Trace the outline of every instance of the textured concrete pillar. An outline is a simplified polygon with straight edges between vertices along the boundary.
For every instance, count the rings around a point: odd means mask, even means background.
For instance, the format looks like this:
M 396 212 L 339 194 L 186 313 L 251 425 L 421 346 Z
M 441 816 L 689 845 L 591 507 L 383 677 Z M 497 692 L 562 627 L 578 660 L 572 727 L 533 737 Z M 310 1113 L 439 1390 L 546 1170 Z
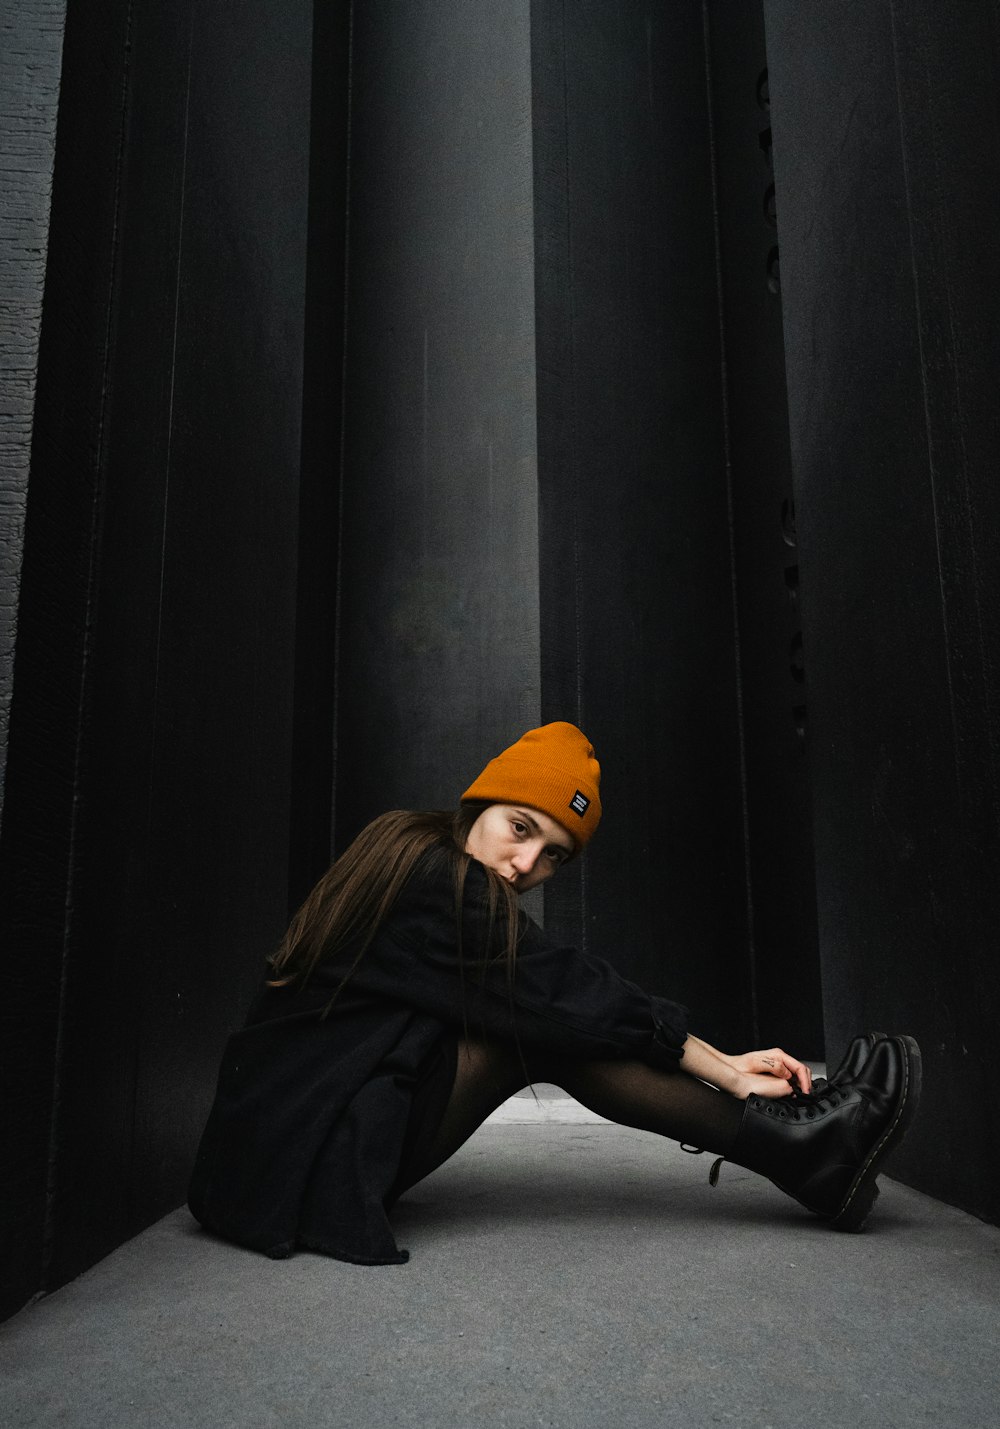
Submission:
M 0 90 L 3 120 L 0 130 L 0 819 L 2 815 L 21 570 L 48 234 L 66 0 L 4 0 L 0 7 Z

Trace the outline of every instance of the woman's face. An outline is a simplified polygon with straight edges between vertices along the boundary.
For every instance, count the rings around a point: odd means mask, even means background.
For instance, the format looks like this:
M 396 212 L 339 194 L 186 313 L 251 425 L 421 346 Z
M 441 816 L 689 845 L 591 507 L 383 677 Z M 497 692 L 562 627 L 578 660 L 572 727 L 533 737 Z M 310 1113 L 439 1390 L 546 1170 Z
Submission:
M 481 813 L 471 828 L 466 845 L 466 852 L 510 882 L 519 895 L 547 880 L 574 851 L 575 846 L 571 835 L 552 817 L 528 805 L 492 804 Z

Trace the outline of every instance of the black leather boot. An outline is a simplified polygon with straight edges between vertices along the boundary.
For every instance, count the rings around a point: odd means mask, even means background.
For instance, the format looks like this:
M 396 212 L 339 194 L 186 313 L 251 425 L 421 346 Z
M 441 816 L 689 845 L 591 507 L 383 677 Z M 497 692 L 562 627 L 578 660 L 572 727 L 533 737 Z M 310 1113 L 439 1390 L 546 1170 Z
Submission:
M 754 1094 L 748 1098 L 736 1142 L 727 1159 L 766 1176 L 777 1186 L 840 1230 L 859 1230 L 877 1198 L 876 1176 L 886 1155 L 901 1140 L 917 1109 L 921 1086 L 920 1050 L 912 1037 L 896 1036 L 878 1040 L 857 1076 L 812 1095 L 782 1099 L 766 1099 Z
M 855 1037 L 851 1042 L 841 1062 L 836 1069 L 828 1078 L 816 1078 L 812 1084 L 813 1092 L 818 1093 L 825 1089 L 856 1077 L 867 1060 L 876 1043 L 887 1035 L 880 1032 L 870 1032 Z

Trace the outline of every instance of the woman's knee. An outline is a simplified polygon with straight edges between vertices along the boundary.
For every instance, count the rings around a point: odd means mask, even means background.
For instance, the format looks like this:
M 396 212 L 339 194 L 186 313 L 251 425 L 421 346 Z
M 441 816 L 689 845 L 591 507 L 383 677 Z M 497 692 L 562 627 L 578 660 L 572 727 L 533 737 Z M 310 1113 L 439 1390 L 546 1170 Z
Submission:
M 479 1084 L 505 1096 L 512 1095 L 539 1077 L 533 1075 L 516 1045 L 499 1039 L 467 1037 L 459 1040 L 456 1081 Z

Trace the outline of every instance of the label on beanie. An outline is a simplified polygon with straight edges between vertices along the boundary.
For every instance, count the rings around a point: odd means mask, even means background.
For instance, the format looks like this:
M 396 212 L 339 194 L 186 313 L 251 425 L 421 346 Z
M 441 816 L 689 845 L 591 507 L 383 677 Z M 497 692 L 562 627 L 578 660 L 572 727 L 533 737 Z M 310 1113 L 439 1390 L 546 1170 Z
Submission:
M 584 816 L 591 802 L 581 791 L 577 790 L 570 802 L 568 807 L 574 811 L 580 818 Z

